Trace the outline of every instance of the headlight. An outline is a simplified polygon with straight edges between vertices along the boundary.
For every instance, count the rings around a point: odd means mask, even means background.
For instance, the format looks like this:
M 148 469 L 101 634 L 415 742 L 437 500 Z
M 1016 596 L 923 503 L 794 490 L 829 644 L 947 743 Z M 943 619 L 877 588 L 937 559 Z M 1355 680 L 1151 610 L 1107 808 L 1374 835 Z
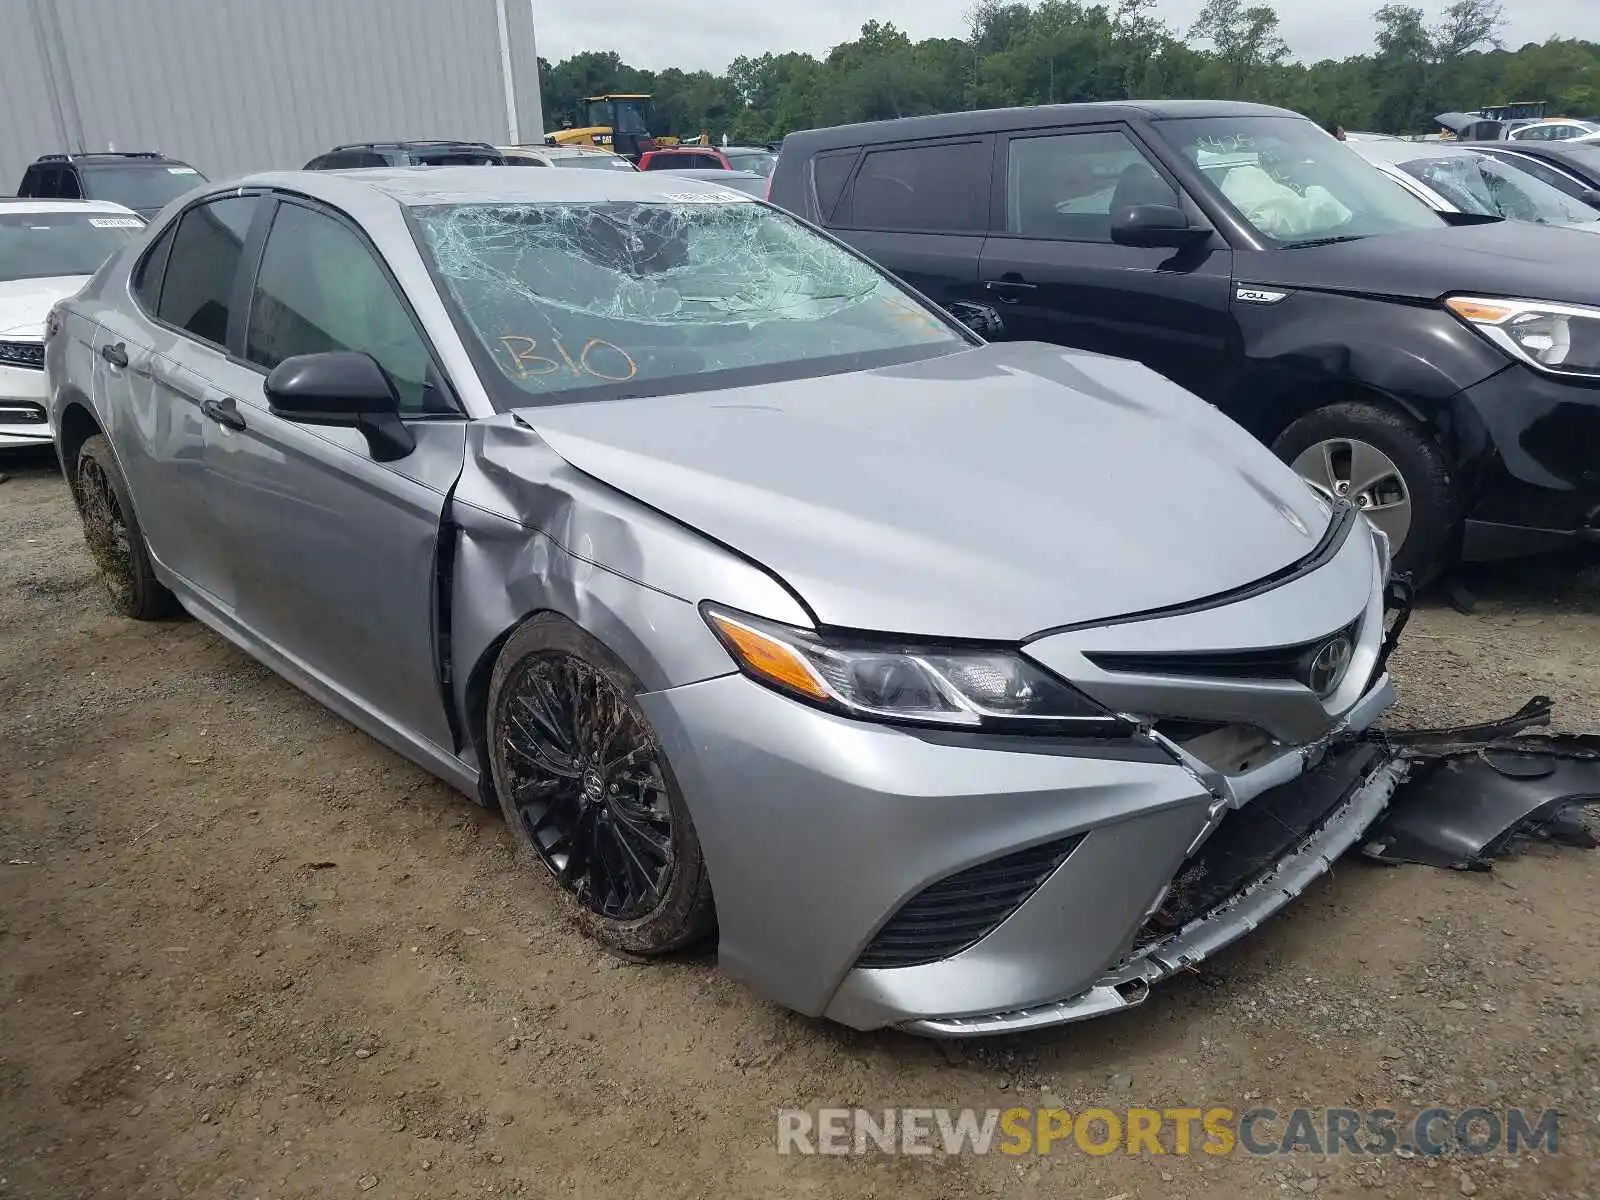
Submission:
M 1600 377 L 1600 308 L 1532 300 L 1507 300 L 1471 297 L 1451 297 L 1444 302 L 1450 311 L 1508 353 L 1542 372 L 1558 375 Z
M 1083 695 L 1012 650 L 997 648 L 968 648 L 824 636 L 707 604 L 701 606 L 705 619 L 746 675 L 782 692 L 850 717 L 948 727 L 1111 736 L 1129 733 L 1124 723 Z

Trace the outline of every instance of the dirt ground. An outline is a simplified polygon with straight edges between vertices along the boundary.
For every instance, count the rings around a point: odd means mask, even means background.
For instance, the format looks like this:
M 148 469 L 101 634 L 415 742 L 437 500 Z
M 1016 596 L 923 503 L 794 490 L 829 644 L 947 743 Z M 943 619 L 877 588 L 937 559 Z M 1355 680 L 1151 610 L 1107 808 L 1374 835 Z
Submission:
M 191 620 L 140 626 L 111 616 L 84 551 L 65 487 L 44 457 L 0 462 L 0 786 L 0 1197 L 720 1197 L 1160 1197 L 1369 1196 L 1600 1197 L 1600 854 L 1538 847 L 1484 875 L 1346 863 L 1262 930 L 1122 1017 L 954 1050 L 899 1034 L 860 1034 L 786 1014 L 719 976 L 709 955 L 647 967 L 613 959 L 575 933 L 548 883 L 517 871 L 502 822 L 376 745 Z M 775 1152 L 780 1107 L 1151 1106 L 1551 1107 L 1561 1112 L 1560 1153 L 1466 1159 L 1090 1156 L 1072 1149 L 1045 1157 L 798 1157 Z M 1430 723 L 1508 712 L 1536 692 L 1554 695 L 1565 727 L 1600 729 L 1600 571 L 1558 562 L 1479 573 L 1476 614 L 1428 605 L 1395 663 L 1410 719 Z

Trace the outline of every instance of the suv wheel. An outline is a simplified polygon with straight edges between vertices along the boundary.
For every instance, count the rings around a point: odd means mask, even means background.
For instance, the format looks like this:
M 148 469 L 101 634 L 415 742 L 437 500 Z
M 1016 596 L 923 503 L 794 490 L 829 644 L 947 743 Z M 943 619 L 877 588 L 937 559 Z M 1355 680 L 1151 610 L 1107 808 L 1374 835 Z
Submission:
M 1429 581 L 1444 565 L 1457 525 L 1457 499 L 1443 451 L 1407 417 L 1373 402 L 1351 401 L 1315 410 L 1291 424 L 1273 443 L 1273 450 L 1315 488 L 1331 498 L 1352 500 L 1390 539 L 1396 571 L 1409 573 L 1419 584 Z

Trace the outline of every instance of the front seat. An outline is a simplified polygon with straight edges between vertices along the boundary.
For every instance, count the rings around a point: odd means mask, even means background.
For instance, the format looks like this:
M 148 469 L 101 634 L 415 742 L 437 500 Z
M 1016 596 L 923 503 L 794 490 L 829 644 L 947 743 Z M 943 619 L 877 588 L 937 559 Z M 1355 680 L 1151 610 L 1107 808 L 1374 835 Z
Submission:
M 1146 205 L 1179 206 L 1179 199 L 1175 189 L 1160 176 L 1148 163 L 1141 161 L 1129 165 L 1122 172 L 1113 193 L 1111 208 L 1112 217 L 1129 207 Z

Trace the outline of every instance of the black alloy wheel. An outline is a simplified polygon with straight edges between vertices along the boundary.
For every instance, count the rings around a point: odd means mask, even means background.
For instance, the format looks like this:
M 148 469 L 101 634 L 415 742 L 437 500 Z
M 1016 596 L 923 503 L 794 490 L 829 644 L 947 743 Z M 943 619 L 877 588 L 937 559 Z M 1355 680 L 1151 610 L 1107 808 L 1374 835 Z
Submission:
M 491 754 L 496 792 L 519 843 L 533 852 L 574 900 L 587 928 L 608 945 L 635 953 L 661 953 L 687 944 L 709 932 L 712 902 L 698 841 L 659 742 L 632 698 L 640 689 L 622 664 L 580 630 L 557 617 L 545 614 L 523 627 L 502 652 L 491 686 Z

